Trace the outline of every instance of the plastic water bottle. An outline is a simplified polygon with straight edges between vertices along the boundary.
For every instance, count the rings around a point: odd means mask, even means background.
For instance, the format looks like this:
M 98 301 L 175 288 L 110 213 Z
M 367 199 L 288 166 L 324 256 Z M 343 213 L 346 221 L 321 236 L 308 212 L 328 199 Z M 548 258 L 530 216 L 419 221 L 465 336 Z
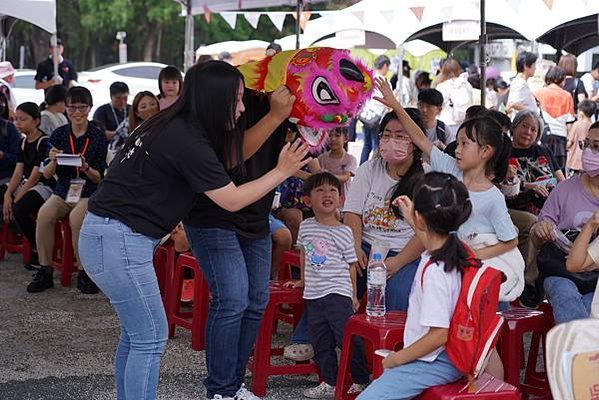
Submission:
M 386 311 L 385 300 L 386 278 L 387 269 L 382 259 L 382 254 L 377 252 L 378 253 L 373 253 L 372 259 L 368 265 L 367 288 L 367 303 L 366 312 L 368 316 L 375 317 L 381 317 L 385 315 Z

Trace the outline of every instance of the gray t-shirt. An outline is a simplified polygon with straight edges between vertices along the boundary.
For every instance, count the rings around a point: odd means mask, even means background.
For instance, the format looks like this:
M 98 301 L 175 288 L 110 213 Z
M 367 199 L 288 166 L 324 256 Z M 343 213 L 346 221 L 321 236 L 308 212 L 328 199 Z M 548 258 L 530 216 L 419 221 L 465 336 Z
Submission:
M 322 225 L 314 218 L 310 218 L 303 221 L 300 225 L 297 242 L 303 247 L 305 256 L 304 275 L 305 284 L 303 298 L 310 300 L 321 298 L 330 294 L 337 294 L 353 298 L 352 284 L 348 265 L 357 261 L 352 232 L 348 226 L 341 224 L 337 226 Z

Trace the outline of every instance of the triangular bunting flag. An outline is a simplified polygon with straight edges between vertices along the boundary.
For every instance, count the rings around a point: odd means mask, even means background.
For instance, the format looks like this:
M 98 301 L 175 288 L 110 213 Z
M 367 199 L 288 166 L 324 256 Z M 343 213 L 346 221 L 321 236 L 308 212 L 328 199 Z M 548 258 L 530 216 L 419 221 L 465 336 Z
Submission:
M 300 17 L 300 26 L 301 30 L 305 30 L 305 28 L 310 18 L 311 14 L 311 12 L 307 11 L 304 12 L 303 11 Z M 297 13 L 292 13 L 293 17 L 297 20 Z
M 266 13 L 266 14 L 270 19 L 274 26 L 280 31 L 282 31 L 286 15 L 285 13 L 273 12 L 271 13 Z
M 543 0 L 546 6 L 551 10 L 553 6 L 553 0 Z
M 211 14 L 212 14 L 210 10 L 207 5 L 204 4 L 203 9 L 204 18 L 209 25 L 211 21 Z
M 360 22 L 362 25 L 364 22 L 364 11 L 354 11 L 356 12 L 352 12 L 352 13 Z
M 220 14 L 222 17 L 232 29 L 236 29 L 237 13 L 231 12 L 221 12 Z
M 410 7 L 410 9 L 416 17 L 417 18 L 419 22 L 421 22 L 424 9 L 424 7 Z
M 261 14 L 257 12 L 247 12 L 243 14 L 245 15 L 244 16 L 250 25 L 255 29 L 257 29 L 259 21 Z

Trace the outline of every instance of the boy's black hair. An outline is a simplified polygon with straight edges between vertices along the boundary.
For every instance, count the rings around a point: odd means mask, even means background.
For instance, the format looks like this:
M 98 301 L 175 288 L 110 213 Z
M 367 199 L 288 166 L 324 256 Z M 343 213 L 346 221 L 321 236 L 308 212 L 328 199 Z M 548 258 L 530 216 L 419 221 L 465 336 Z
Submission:
M 319 172 L 308 177 L 304 182 L 304 195 L 310 196 L 312 191 L 318 187 L 325 184 L 329 184 L 337 188 L 337 189 L 341 194 L 342 186 L 340 181 L 332 174 L 328 172 Z
M 45 97 L 45 101 L 48 106 L 50 106 L 60 102 L 65 102 L 67 89 L 64 85 L 52 85 L 46 93 Z
M 488 109 L 480 105 L 473 105 L 469 107 L 468 107 L 465 112 L 465 119 L 469 119 L 474 118 L 478 116 L 484 115 L 488 113 Z
M 442 235 L 448 235 L 447 239 L 441 248 L 431 252 L 431 259 L 437 262 L 444 262 L 444 271 L 449 272 L 457 268 L 461 270 L 464 266 L 471 266 L 470 255 L 466 247 L 457 236 L 457 230 L 471 216 L 472 208 L 468 191 L 464 184 L 458 180 L 453 175 L 439 172 L 431 172 L 424 175 L 415 185 L 413 197 L 414 210 L 418 212 L 423 218 L 429 231 Z
M 40 111 L 39 107 L 36 103 L 30 102 L 26 102 L 19 104 L 16 108 L 16 110 L 19 110 L 27 114 L 33 118 L 34 119 L 39 119 L 40 117 Z
M 512 124 L 511 120 L 510 119 L 506 114 L 501 112 L 497 110 L 489 110 L 489 115 L 497 121 L 501 126 L 504 132 L 507 132 L 511 130 Z
M 595 101 L 589 100 L 582 100 L 578 105 L 578 110 L 582 112 L 583 114 L 589 118 L 593 116 L 596 113 L 597 109 L 597 104 Z
M 82 103 L 87 105 L 91 107 L 93 104 L 91 92 L 86 88 L 82 86 L 73 86 L 67 90 L 66 97 L 66 104 L 68 105 L 78 103 Z
M 517 55 L 516 64 L 516 69 L 518 73 L 524 72 L 524 70 L 525 66 L 529 67 L 531 66 L 537 61 L 538 57 L 536 54 L 529 52 L 525 51 L 523 52 L 522 52 Z
M 430 88 L 432 89 L 424 89 L 419 92 L 418 97 L 418 101 L 433 106 L 442 107 L 444 99 L 442 94 L 440 91 Z
M 123 82 L 117 81 L 111 84 L 109 88 L 111 98 L 112 97 L 121 94 L 127 94 L 130 92 L 127 84 Z

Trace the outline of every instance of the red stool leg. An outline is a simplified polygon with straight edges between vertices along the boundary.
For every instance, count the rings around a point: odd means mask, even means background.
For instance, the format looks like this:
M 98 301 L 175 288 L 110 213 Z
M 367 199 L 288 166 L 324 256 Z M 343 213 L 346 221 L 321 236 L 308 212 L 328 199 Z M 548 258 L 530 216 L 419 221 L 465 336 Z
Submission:
M 6 248 L 8 240 L 8 235 L 9 229 L 8 224 L 4 223 L 2 227 L 1 235 L 0 252 L 0 261 L 4 260 L 6 252 Z
M 202 273 L 197 264 L 194 268 L 194 300 L 192 314 L 193 323 L 192 334 L 192 349 L 199 351 L 205 349 L 205 329 L 207 313 L 208 292 L 208 288 Z
M 504 381 L 516 387 L 519 387 L 520 381 L 520 371 L 522 356 L 520 349 L 521 349 L 521 337 L 515 330 L 517 325 L 511 321 L 507 321 L 504 325 L 500 340 L 501 345 L 500 356 L 504 364 Z
M 267 327 L 271 327 L 274 322 L 275 312 L 278 304 L 273 304 L 269 302 L 264 313 L 262 322 L 261 323 L 260 333 L 257 338 L 254 351 L 254 364 L 253 373 L 252 392 L 257 396 L 261 397 L 265 396 L 268 377 L 268 370 L 270 366 L 272 331 L 271 329 L 262 329 L 262 326 Z
M 64 287 L 71 287 L 72 274 L 77 271 L 76 270 L 74 262 L 74 252 L 72 244 L 72 234 L 67 216 L 62 224 L 63 226 L 62 259 L 62 266 L 61 285 Z
M 181 296 L 183 277 L 183 268 L 181 264 L 177 263 L 175 267 L 174 277 L 172 281 L 170 293 L 168 303 L 168 309 L 167 316 L 169 332 L 169 338 L 173 338 L 175 333 L 176 325 L 174 319 L 179 307 L 179 300 Z
M 351 362 L 351 358 L 353 351 L 353 335 L 350 325 L 352 320 L 350 319 L 343 338 L 342 350 L 339 364 L 335 394 L 335 400 L 343 400 L 346 393 L 351 384 L 350 368 Z

